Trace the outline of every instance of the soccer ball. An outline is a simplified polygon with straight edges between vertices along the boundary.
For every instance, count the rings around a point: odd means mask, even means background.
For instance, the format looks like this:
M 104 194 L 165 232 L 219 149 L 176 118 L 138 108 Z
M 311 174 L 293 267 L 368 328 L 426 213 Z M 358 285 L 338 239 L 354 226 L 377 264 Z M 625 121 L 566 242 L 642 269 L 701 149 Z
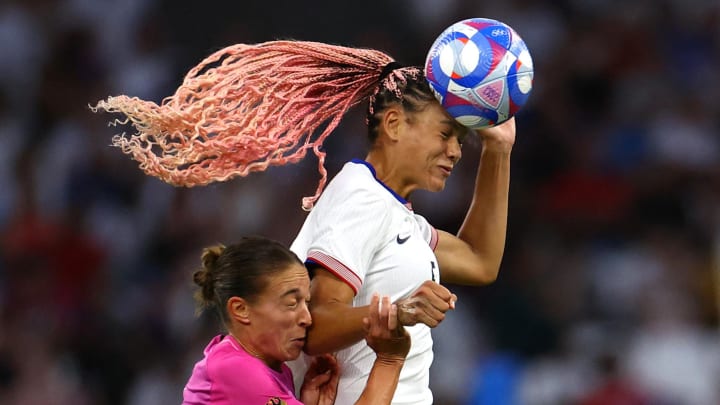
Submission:
M 464 126 L 474 129 L 479 129 L 494 126 L 510 119 L 526 103 L 533 85 L 533 62 L 526 44 L 511 27 L 499 21 L 483 18 L 473 18 L 454 23 L 439 35 L 428 52 L 425 64 L 425 75 L 435 96 L 448 113 Z

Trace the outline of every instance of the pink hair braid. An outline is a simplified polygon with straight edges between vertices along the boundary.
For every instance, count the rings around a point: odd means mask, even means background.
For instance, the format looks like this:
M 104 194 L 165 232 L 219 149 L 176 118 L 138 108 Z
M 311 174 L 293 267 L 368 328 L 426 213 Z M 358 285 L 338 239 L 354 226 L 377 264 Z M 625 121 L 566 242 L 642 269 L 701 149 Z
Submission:
M 327 182 L 327 172 L 324 166 L 325 154 L 321 149 L 324 140 L 337 126 L 345 113 L 352 107 L 373 94 L 379 84 L 382 68 L 394 60 L 384 52 L 303 41 L 272 41 L 253 45 L 237 44 L 217 51 L 189 71 L 174 95 L 166 98 L 159 104 L 124 95 L 113 96 L 99 102 L 90 109 L 123 114 L 126 118 L 112 120 L 111 125 L 131 123 L 137 132 L 129 136 L 124 133 L 112 137 L 112 144 L 136 160 L 143 171 L 172 185 L 189 187 L 227 180 L 266 169 L 272 165 L 284 165 L 300 161 L 310 148 L 317 157 L 321 177 L 314 196 L 303 198 L 303 209 L 310 210 Z

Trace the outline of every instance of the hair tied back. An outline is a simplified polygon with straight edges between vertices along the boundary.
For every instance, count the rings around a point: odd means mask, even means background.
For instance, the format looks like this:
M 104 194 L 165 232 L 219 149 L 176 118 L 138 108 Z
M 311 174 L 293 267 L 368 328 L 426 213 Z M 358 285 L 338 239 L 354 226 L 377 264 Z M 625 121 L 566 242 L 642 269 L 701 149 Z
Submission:
M 405 66 L 396 61 L 392 61 L 384 66 L 380 74 L 379 80 L 380 82 L 391 73 L 395 70 L 399 69 L 404 67 Z

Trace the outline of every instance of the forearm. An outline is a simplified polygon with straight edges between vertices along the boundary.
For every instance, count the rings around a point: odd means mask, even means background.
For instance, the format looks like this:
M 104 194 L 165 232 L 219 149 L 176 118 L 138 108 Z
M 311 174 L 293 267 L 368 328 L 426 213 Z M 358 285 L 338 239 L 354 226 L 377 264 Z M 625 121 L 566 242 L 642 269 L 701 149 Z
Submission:
M 404 358 L 392 358 L 388 359 L 377 357 L 372 368 L 365 388 L 355 405 L 377 405 L 390 404 L 399 381 L 399 375 L 404 363 Z
M 346 303 L 334 302 L 311 307 L 311 311 L 313 322 L 308 331 L 308 339 L 305 348 L 305 352 L 311 355 L 326 353 L 331 353 L 349 346 L 364 339 L 365 333 L 363 327 L 363 317 L 367 316 L 368 306 L 354 307 Z
M 496 277 L 504 251 L 507 227 L 509 185 L 510 173 L 510 148 L 501 145 L 485 144 L 483 148 L 476 180 L 474 194 L 469 210 L 457 236 L 471 246 L 473 250 L 483 262 L 482 268 L 491 273 L 487 277 L 492 278 Z

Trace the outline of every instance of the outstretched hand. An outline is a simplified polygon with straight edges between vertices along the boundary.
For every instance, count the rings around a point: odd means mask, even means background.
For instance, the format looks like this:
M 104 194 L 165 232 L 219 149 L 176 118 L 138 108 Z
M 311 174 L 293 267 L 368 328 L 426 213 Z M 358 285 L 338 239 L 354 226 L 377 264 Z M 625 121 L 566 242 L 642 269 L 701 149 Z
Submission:
M 407 298 L 401 299 L 396 302 L 398 310 L 398 319 L 401 325 L 406 326 L 412 326 L 418 323 L 422 323 L 432 328 L 436 327 L 439 323 L 443 321 L 447 311 L 455 308 L 455 303 L 457 300 L 457 296 L 441 285 L 435 282 L 427 280 Z
M 411 341 L 409 334 L 405 329 L 398 321 L 398 309 L 396 305 L 391 303 L 389 297 L 384 296 L 381 301 L 377 293 L 373 295 L 369 308 L 369 315 L 363 319 L 364 328 L 366 333 L 366 342 L 376 353 L 378 359 L 382 361 L 404 361 L 410 349 Z
M 302 403 L 306 405 L 333 405 L 335 401 L 339 379 L 339 368 L 335 357 L 329 354 L 324 354 L 314 357 L 304 377 L 304 380 L 300 392 L 300 398 Z
M 482 129 L 476 131 L 478 135 L 482 140 L 483 144 L 483 148 L 493 148 L 499 151 L 509 151 L 514 144 L 516 136 L 516 129 L 515 118 L 513 117 L 503 123 L 492 127 Z

